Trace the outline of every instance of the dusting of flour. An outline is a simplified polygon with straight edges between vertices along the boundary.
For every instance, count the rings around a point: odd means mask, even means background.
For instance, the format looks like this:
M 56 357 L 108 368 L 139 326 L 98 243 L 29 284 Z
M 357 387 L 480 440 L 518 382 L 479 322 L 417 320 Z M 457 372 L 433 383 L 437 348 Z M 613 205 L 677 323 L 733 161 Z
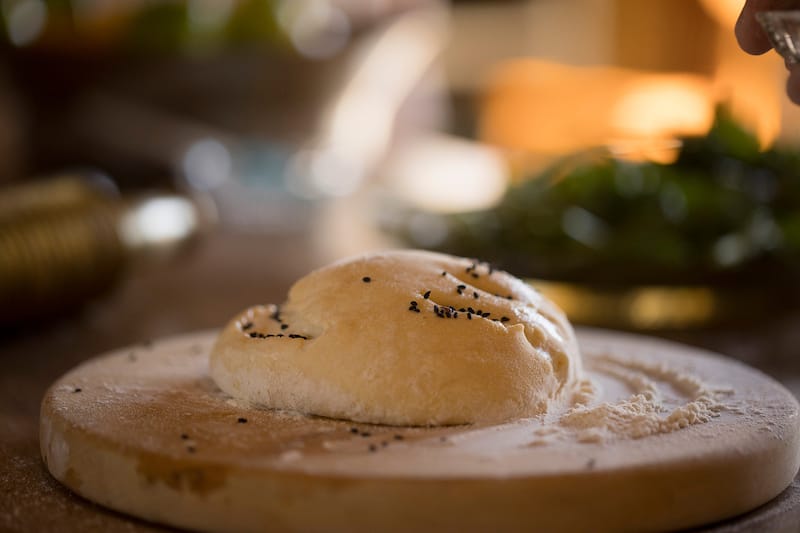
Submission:
M 629 391 L 630 395 L 613 400 L 593 403 L 585 392 L 582 401 L 565 412 L 555 415 L 555 420 L 537 430 L 534 445 L 543 444 L 557 438 L 568 438 L 583 442 L 601 443 L 625 439 L 637 439 L 653 435 L 669 433 L 696 424 L 706 423 L 718 416 L 724 406 L 720 399 L 731 392 L 727 389 L 708 385 L 691 373 L 659 363 L 650 363 L 636 359 L 614 357 L 609 355 L 596 355 L 586 359 L 587 368 L 595 375 L 603 375 L 621 384 Z M 595 391 L 595 397 L 604 396 Z

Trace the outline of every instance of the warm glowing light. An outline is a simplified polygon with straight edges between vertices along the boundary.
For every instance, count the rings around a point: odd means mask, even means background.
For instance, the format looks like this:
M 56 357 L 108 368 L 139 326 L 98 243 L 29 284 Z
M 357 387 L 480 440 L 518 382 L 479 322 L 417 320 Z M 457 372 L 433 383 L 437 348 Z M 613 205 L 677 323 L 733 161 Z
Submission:
M 708 13 L 712 15 L 717 22 L 724 28 L 729 31 L 733 29 L 744 2 L 741 0 L 701 0 L 701 3 Z
M 406 145 L 395 152 L 383 169 L 383 177 L 393 187 L 400 197 L 426 210 L 441 212 L 457 212 L 489 208 L 500 200 L 506 189 L 508 172 L 501 154 L 497 151 L 480 144 L 442 135 L 428 135 Z
M 599 146 L 610 146 L 619 157 L 667 162 L 674 159 L 678 147 L 672 139 L 681 135 L 702 135 L 708 130 L 713 119 L 714 98 L 711 80 L 705 77 L 685 74 L 655 74 L 610 67 L 577 67 L 530 59 L 513 61 L 502 65 L 491 79 L 481 118 L 481 137 L 490 143 L 506 149 L 531 153 L 560 155 Z
M 649 137 L 653 138 L 676 135 L 701 135 L 708 131 L 713 120 L 713 107 L 708 84 L 693 80 L 653 78 L 649 76 L 633 82 L 623 89 L 616 104 L 612 110 L 611 127 L 624 135 L 635 137 Z

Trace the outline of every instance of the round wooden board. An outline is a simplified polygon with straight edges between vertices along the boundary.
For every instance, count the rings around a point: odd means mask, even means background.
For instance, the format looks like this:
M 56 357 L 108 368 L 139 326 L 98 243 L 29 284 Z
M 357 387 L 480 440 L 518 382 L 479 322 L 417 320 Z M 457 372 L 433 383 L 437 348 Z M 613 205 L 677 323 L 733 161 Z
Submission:
M 78 494 L 110 508 L 161 523 L 203 531 L 396 531 L 415 530 L 660 531 L 698 526 L 746 512 L 772 499 L 790 484 L 800 464 L 800 425 L 797 402 L 783 387 L 761 373 L 726 358 L 653 339 L 585 329 L 578 334 L 587 367 L 602 387 L 604 401 L 631 395 L 626 383 L 592 371 L 592 359 L 606 355 L 682 371 L 728 391 L 718 417 L 676 431 L 642 438 L 600 442 L 542 438 L 542 421 L 526 420 L 498 426 L 419 428 L 374 426 L 242 406 L 217 389 L 207 373 L 207 357 L 215 332 L 192 334 L 120 350 L 82 364 L 55 382 L 42 402 L 40 440 L 42 456 L 53 476 Z M 661 382 L 667 402 L 681 403 L 681 391 Z

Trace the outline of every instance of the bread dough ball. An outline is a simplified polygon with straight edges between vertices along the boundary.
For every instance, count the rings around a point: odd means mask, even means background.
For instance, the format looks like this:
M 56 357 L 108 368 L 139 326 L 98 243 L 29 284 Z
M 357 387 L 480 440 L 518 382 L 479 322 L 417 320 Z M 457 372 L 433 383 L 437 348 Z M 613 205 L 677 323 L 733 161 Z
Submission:
M 543 414 L 553 405 L 569 400 L 581 380 L 581 361 L 573 330 L 561 311 L 554 304 L 520 280 L 485 263 L 430 252 L 396 251 L 367 255 L 338 262 L 315 271 L 295 283 L 285 304 L 251 307 L 232 320 L 221 333 L 210 356 L 210 374 L 221 389 L 237 399 L 257 405 L 361 422 L 394 425 L 443 425 L 473 423 L 493 423 Z

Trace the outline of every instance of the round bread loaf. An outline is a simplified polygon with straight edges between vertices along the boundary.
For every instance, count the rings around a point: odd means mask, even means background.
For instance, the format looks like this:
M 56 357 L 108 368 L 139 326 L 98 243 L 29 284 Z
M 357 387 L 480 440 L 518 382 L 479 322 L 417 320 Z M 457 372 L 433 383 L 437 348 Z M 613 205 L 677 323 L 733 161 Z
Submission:
M 210 374 L 221 389 L 235 398 L 257 405 L 368 423 L 396 425 L 444 425 L 470 423 L 493 423 L 543 414 L 554 405 L 569 401 L 581 382 L 581 361 L 573 331 L 560 309 L 522 281 L 487 264 L 436 253 L 416 251 L 396 251 L 367 255 L 338 262 L 310 273 L 292 286 L 286 304 L 250 307 L 232 320 L 221 333 L 210 355 Z

